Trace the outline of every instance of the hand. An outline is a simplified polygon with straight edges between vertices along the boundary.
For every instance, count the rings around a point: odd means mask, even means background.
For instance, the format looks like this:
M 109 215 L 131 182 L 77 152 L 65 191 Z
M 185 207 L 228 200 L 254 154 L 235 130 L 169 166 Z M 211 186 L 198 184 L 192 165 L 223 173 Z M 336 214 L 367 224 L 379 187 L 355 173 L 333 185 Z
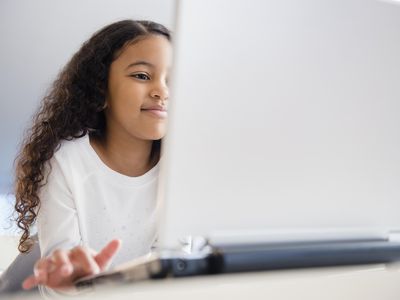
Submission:
M 41 259 L 36 262 L 34 269 L 34 274 L 25 279 L 22 285 L 23 289 L 30 289 L 38 285 L 43 285 L 53 289 L 66 289 L 73 286 L 73 282 L 82 277 L 96 274 L 106 269 L 112 259 L 119 249 L 121 244 L 120 240 L 112 240 L 98 253 L 90 249 L 80 246 L 78 246 L 70 250 L 55 250 L 50 256 Z

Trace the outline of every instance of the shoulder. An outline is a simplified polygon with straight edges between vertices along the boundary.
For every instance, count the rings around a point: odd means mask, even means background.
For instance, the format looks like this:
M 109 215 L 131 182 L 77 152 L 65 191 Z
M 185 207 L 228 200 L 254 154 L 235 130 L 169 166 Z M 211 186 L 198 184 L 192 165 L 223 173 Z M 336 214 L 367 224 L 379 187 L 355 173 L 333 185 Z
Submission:
M 87 149 L 86 149 L 89 145 L 89 139 L 88 135 L 86 135 L 80 138 L 75 138 L 71 140 L 62 140 L 57 150 L 55 151 L 54 156 L 57 159 L 67 159 L 73 157 L 81 157 Z
M 46 163 L 45 168 L 42 189 L 41 187 L 42 196 L 48 193 L 54 194 L 56 190 L 58 194 L 70 194 L 74 189 L 74 187 L 80 184 L 84 184 L 83 180 L 89 175 L 94 172 L 93 163 L 90 159 L 90 155 L 86 148 L 90 146 L 88 136 L 83 137 L 70 140 L 63 140 L 58 147 L 49 161 Z
M 89 142 L 89 138 L 87 135 L 80 138 L 76 138 L 71 140 L 63 140 L 60 145 L 56 150 L 53 156 L 49 161 L 50 173 L 53 172 L 53 169 L 63 173 L 67 177 L 74 174 L 79 173 L 82 175 L 93 170 L 89 148 L 90 146 Z

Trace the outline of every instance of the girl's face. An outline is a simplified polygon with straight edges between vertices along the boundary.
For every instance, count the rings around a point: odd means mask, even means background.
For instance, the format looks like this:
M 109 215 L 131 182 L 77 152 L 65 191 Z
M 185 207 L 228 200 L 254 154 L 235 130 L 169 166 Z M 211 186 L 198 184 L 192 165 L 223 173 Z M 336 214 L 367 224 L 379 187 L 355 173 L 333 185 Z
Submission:
M 169 70 L 172 58 L 172 48 L 170 42 L 164 37 L 160 35 L 149 35 L 149 36 L 123 48 L 117 59 L 112 62 L 109 73 L 105 113 L 107 122 L 107 130 L 108 134 L 116 133 L 125 137 L 144 140 L 157 140 L 163 138 L 166 132 L 167 112 L 167 103 L 169 94 L 169 90 L 167 84 Z

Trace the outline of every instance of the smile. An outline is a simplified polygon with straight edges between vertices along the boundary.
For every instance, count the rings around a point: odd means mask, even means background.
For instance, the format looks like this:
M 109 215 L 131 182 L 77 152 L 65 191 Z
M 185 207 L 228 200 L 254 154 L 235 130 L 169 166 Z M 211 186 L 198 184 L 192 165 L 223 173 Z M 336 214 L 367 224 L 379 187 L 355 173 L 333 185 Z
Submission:
M 140 111 L 147 113 L 152 116 L 160 119 L 164 119 L 167 118 L 168 114 L 166 110 L 152 109 L 143 109 Z

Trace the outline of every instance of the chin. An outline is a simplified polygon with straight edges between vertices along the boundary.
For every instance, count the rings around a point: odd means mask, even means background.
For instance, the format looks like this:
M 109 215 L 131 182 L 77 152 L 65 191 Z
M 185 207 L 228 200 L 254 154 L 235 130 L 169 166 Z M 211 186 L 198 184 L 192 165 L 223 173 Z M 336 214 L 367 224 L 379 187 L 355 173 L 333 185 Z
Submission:
M 157 132 L 153 132 L 146 135 L 146 139 L 149 140 L 158 140 L 163 139 L 166 134 L 166 132 L 164 131 L 155 131 Z
M 143 126 L 135 128 L 134 129 L 129 131 L 130 135 L 133 137 L 139 138 L 140 139 L 149 141 L 153 140 L 159 140 L 163 138 L 166 134 L 167 132 L 165 124 L 151 124 L 151 126 Z

